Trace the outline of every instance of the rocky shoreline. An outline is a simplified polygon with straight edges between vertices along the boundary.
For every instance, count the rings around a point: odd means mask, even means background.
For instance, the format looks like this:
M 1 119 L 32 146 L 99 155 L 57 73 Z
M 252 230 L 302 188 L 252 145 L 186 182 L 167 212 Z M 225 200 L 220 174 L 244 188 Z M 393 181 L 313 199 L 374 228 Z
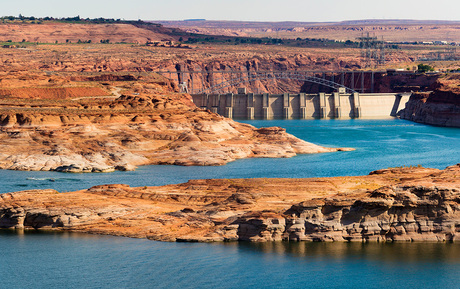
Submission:
M 405 109 L 401 110 L 398 114 L 399 118 L 430 125 L 449 127 L 460 127 L 460 91 L 458 87 L 460 83 L 460 77 L 452 74 L 451 76 L 440 78 L 431 87 L 432 92 L 426 93 L 413 93 L 406 105 Z
M 297 154 L 332 152 L 350 150 L 343 148 L 326 148 L 304 141 L 286 133 L 285 129 L 275 127 L 258 129 L 252 126 L 238 123 L 206 111 L 197 110 L 183 113 L 179 118 L 172 112 L 162 118 L 156 115 L 128 114 L 111 118 L 115 120 L 111 123 L 65 124 L 54 126 L 39 125 L 35 126 L 16 126 L 0 128 L 0 147 L 4 153 L 0 153 L 0 169 L 72 172 L 110 172 L 116 170 L 134 170 L 137 166 L 158 164 L 208 166 L 223 165 L 237 159 L 258 157 L 277 158 L 293 157 Z M 142 117 L 144 122 L 130 121 Z
M 287 133 L 283 128 L 275 127 L 258 129 L 250 125 L 236 122 L 195 106 L 190 95 L 176 93 L 174 85 L 168 80 L 157 75 L 138 77 L 131 75 L 105 75 L 98 77 L 79 76 L 81 78 L 53 75 L 25 75 L 18 73 L 17 78 L 26 79 L 17 90 L 18 83 L 13 82 L 12 87 L 7 89 L 11 96 L 0 97 L 0 169 L 71 172 L 110 172 L 116 170 L 134 170 L 137 166 L 158 164 L 208 166 L 222 165 L 238 159 L 259 157 L 274 158 L 286 158 L 299 154 L 333 152 L 352 149 L 340 148 L 325 148 L 299 139 Z M 27 87 L 31 83 L 58 83 L 40 89 Z M 8 83 L 14 76 L 7 76 L 1 83 Z M 93 96 L 97 92 L 103 96 Z M 87 86 L 81 87 L 82 81 Z
M 142 238 L 163 241 L 209 242 L 218 241 L 250 241 L 254 242 L 275 241 L 383 241 L 422 241 L 431 242 L 460 241 L 460 164 L 442 170 L 419 168 L 395 168 L 375 171 L 366 176 L 304 179 L 252 179 L 196 180 L 177 185 L 132 188 L 126 185 L 103 185 L 76 192 L 62 193 L 52 190 L 33 190 L 0 195 L 0 228 L 19 229 L 61 230 Z

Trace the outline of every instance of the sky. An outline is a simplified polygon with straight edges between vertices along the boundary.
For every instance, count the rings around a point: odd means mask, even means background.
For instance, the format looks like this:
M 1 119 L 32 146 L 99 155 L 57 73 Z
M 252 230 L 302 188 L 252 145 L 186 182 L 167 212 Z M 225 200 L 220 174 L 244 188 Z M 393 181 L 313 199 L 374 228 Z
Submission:
M 372 19 L 403 19 L 426 20 L 460 20 L 460 1 L 455 0 L 325 0 L 186 0 L 37 0 L 0 0 L 1 6 L 0 12 L 1 16 L 18 15 L 41 17 L 49 16 L 54 17 L 73 17 L 78 15 L 83 18 L 97 18 L 101 17 L 130 20 L 173 20 L 196 19 L 220 20 L 261 21 L 286 21 L 319 22 Z

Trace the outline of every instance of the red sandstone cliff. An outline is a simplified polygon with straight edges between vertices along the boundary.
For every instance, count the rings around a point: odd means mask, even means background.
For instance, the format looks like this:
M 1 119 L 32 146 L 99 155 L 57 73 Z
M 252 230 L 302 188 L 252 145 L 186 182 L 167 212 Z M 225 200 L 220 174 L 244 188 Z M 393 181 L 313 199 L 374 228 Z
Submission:
M 431 125 L 453 127 L 460 127 L 460 91 L 459 87 L 460 83 L 460 76 L 452 75 L 447 77 L 441 78 L 430 88 L 434 91 L 430 93 L 414 93 L 411 97 L 406 106 L 399 114 L 400 118 Z

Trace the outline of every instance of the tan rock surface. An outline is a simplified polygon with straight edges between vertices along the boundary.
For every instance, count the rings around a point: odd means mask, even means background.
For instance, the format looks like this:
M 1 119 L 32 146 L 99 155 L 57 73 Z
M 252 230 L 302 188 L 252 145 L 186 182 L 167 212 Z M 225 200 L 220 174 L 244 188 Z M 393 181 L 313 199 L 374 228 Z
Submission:
M 161 30 L 155 31 L 139 28 L 129 24 L 74 24 L 51 22 L 46 22 L 41 24 L 0 24 L 0 39 L 5 40 L 10 40 L 14 42 L 20 42 L 24 40 L 28 42 L 54 43 L 56 42 L 60 43 L 84 41 L 90 40 L 95 43 L 108 39 L 113 43 L 121 42 L 130 43 L 144 43 L 147 41 L 174 40 L 174 38 L 165 33 L 161 33 Z
M 34 81 L 31 77 L 23 83 L 27 87 L 17 88 L 4 88 L 11 94 L 0 97 L 0 169 L 25 170 L 53 170 L 65 172 L 109 172 L 115 170 L 133 170 L 137 165 L 158 164 L 189 165 L 222 165 L 237 159 L 256 157 L 291 157 L 297 154 L 331 152 L 345 149 L 325 148 L 306 142 L 286 133 L 283 128 L 266 128 L 258 129 L 249 125 L 239 123 L 210 112 L 199 109 L 192 103 L 190 95 L 174 93 L 174 86 L 169 81 L 154 74 L 150 77 L 138 78 L 131 76 L 104 75 L 97 78 L 80 76 L 80 82 L 54 76 L 47 78 L 55 80 L 59 85 L 49 84 L 40 88 L 30 88 Z M 88 96 L 91 91 L 107 96 Z M 42 83 L 44 75 L 38 75 L 36 82 Z M 6 82 L 11 81 L 12 77 L 6 78 Z M 87 85 L 80 88 L 81 83 Z M 14 82 L 13 87 L 19 86 Z
M 201 71 L 222 70 L 247 71 L 266 70 L 287 71 L 318 70 L 322 71 L 335 70 L 356 70 L 363 69 L 367 63 L 361 57 L 361 50 L 354 48 L 345 48 L 339 50 L 335 48 L 315 48 L 289 47 L 273 45 L 218 45 L 212 46 L 204 44 L 197 45 L 190 49 L 171 47 L 156 47 L 127 44 L 77 44 L 73 43 L 56 45 L 43 44 L 39 45 L 29 45 L 24 48 L 0 48 L 0 71 L 48 71 L 53 74 L 57 72 L 66 73 L 77 77 L 83 73 L 108 72 L 116 73 L 121 72 L 128 72 L 145 75 L 153 71 L 172 71 L 173 73 L 164 75 L 173 79 L 177 79 L 179 75 L 176 71 L 180 70 Z M 253 81 L 242 84 L 255 93 L 257 91 L 274 93 L 308 91 L 318 91 L 318 85 L 302 81 L 281 79 Z M 399 50 L 387 55 L 388 68 L 408 64 L 410 68 L 413 64 L 413 52 Z M 195 78 L 194 85 L 197 90 L 203 86 L 208 87 L 212 81 L 220 81 L 221 75 L 214 75 L 215 80 L 209 75 L 205 74 L 200 77 Z M 377 73 L 375 91 L 385 91 L 385 87 L 380 88 L 380 80 Z M 191 85 L 190 75 L 184 74 L 185 80 Z M 381 84 L 388 86 L 385 82 Z
M 227 240 L 272 241 L 282 240 L 341 241 L 460 241 L 460 164 L 443 170 L 419 168 L 399 168 L 376 171 L 367 176 L 305 179 L 251 179 L 195 180 L 183 184 L 158 187 L 147 187 L 131 188 L 125 185 L 104 185 L 77 192 L 61 193 L 51 190 L 38 190 L 4 194 L 0 195 L 0 228 L 25 228 L 65 230 L 167 241 L 220 241 Z

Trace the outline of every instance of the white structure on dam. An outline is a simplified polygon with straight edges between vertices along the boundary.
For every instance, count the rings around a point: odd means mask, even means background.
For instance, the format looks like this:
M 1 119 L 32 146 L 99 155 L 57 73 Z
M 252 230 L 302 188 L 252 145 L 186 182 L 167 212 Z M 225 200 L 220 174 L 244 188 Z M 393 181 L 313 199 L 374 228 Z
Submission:
M 303 93 L 295 94 L 255 94 L 251 93 L 243 94 L 207 94 L 193 95 L 193 100 L 196 105 L 201 108 L 210 110 L 226 117 L 237 119 L 303 119 L 326 118 L 374 118 L 395 116 L 398 111 L 404 108 L 406 103 L 409 99 L 410 93 L 345 93 L 344 88 L 331 94 L 322 93 L 314 94 L 307 94 Z

